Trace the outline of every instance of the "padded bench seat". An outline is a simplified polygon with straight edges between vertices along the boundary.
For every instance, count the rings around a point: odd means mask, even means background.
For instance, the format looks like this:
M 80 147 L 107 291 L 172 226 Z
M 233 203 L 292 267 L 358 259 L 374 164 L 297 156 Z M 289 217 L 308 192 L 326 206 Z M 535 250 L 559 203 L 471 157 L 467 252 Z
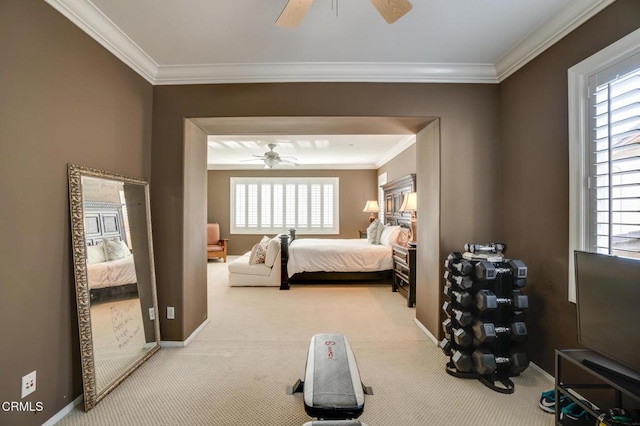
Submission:
M 318 334 L 312 337 L 308 353 L 305 371 L 304 381 L 298 381 L 294 387 L 288 389 L 287 394 L 303 391 L 305 410 L 309 416 L 326 420 L 350 420 L 355 419 L 361 415 L 364 409 L 364 398 L 365 392 L 371 394 L 370 389 L 363 386 L 360 377 L 355 358 L 348 341 L 343 334 Z

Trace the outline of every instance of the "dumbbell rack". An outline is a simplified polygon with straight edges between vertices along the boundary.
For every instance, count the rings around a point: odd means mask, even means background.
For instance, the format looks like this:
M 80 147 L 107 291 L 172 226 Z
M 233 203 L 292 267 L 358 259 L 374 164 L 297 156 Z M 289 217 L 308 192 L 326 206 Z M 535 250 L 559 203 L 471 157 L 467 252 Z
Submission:
M 455 377 L 478 380 L 494 391 L 506 394 L 514 393 L 514 385 L 510 378 L 518 375 L 528 367 L 529 360 L 521 344 L 526 338 L 525 311 L 528 307 L 528 298 L 519 291 L 526 284 L 527 268 L 521 260 L 511 260 L 504 257 L 506 245 L 493 243 L 485 245 L 465 244 L 466 253 L 452 252 L 445 262 L 445 294 L 450 299 L 442 305 L 447 317 L 442 324 L 445 336 L 439 345 L 449 358 L 446 368 L 447 373 Z

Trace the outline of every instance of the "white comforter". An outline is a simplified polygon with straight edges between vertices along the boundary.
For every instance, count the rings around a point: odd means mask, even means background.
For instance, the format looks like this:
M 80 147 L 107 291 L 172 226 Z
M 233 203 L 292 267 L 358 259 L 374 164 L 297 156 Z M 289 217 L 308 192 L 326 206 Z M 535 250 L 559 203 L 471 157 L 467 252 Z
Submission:
M 127 257 L 117 260 L 92 264 L 88 265 L 87 272 L 88 283 L 90 289 L 112 287 L 120 285 L 137 283 L 137 278 L 135 270 L 134 259 L 132 255 Z
M 383 245 L 373 245 L 368 243 L 366 239 L 303 239 L 295 239 L 289 247 L 289 257 L 287 265 L 288 276 L 301 272 L 368 272 L 389 270 L 393 268 L 391 248 Z

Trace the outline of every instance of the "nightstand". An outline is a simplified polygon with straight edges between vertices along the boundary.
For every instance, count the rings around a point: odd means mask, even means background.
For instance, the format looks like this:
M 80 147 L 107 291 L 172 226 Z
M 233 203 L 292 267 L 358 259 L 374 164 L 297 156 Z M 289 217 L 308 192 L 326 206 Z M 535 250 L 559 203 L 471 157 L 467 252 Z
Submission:
M 402 293 L 407 299 L 407 306 L 411 307 L 415 306 L 416 276 L 416 248 L 396 245 L 392 245 L 392 253 L 394 266 L 392 280 L 392 291 Z

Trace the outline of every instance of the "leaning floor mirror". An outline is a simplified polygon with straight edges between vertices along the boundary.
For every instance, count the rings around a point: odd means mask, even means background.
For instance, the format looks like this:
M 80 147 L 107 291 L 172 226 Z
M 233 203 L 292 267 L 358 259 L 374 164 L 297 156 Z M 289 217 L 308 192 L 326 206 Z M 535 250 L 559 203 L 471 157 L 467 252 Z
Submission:
M 85 411 L 88 411 L 160 348 L 159 328 L 150 216 L 148 183 L 141 179 L 70 164 L 68 168 L 73 255 L 80 340 Z

